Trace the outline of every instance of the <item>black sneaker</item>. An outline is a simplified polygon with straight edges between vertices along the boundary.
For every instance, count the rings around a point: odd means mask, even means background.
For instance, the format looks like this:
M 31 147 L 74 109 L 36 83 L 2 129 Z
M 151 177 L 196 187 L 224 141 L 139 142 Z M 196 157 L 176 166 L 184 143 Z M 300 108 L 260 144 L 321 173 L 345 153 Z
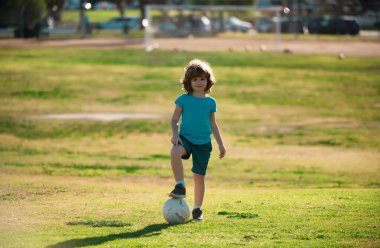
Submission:
M 197 208 L 192 211 L 193 221 L 201 221 L 203 220 L 203 216 L 202 211 L 200 208 Z
M 169 195 L 170 197 L 175 198 L 185 198 L 186 196 L 186 188 L 179 184 L 177 184 L 174 189 Z

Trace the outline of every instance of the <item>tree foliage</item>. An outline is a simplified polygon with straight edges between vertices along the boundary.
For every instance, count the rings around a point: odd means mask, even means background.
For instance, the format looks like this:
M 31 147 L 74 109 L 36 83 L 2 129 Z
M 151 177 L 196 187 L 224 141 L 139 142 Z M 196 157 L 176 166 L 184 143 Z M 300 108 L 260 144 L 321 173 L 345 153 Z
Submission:
M 45 16 L 46 10 L 46 4 L 45 0 L 27 0 L 29 1 L 21 0 L 1 0 L 0 3 L 1 15 L 1 19 L 9 23 L 18 23 L 21 17 L 22 21 L 29 25 L 33 25 L 40 21 L 43 16 Z

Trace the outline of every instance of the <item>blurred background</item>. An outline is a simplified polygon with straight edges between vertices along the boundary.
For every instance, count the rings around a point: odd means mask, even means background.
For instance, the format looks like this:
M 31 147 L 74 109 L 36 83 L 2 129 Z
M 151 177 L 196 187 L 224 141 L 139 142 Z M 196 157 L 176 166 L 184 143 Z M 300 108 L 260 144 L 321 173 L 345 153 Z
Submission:
M 116 0 L 109 1 L 93 0 L 3 0 L 0 4 L 0 38 L 30 38 L 47 39 L 89 37 L 117 37 L 142 38 L 149 34 L 149 38 L 156 37 L 190 37 L 203 36 L 216 37 L 230 32 L 244 34 L 248 36 L 258 36 L 267 34 L 282 33 L 298 35 L 323 34 L 342 35 L 379 36 L 378 32 L 380 27 L 380 1 L 376 0 L 233 0 Z M 143 32 L 144 25 L 149 30 L 148 34 Z M 153 6 L 147 9 L 145 7 L 152 4 L 165 6 Z

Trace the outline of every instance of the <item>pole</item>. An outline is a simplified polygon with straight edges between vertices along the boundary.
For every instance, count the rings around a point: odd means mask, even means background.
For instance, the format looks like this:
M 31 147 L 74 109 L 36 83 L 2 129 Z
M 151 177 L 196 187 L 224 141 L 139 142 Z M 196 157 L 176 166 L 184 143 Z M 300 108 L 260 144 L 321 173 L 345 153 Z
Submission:
M 276 10 L 276 24 L 275 45 L 277 50 L 279 50 L 281 49 L 280 45 L 281 47 L 281 18 L 280 20 L 281 16 L 280 11 L 281 11 L 278 7 Z
M 85 10 L 84 6 L 85 0 L 81 0 L 80 3 L 80 28 L 81 38 L 85 38 Z
M 150 13 L 150 9 L 149 5 L 145 5 L 144 12 L 145 19 L 142 21 L 145 21 L 144 30 L 144 45 L 146 52 L 149 48 L 150 38 L 150 28 L 151 22 Z

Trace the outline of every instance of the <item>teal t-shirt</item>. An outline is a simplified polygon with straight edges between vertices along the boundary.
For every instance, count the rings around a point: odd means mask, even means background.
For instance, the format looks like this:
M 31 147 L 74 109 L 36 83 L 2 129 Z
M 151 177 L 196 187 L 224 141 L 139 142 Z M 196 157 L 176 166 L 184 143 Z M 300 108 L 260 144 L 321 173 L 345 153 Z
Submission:
M 179 134 L 183 136 L 187 139 L 194 144 L 205 144 L 211 142 L 210 134 L 212 133 L 211 129 L 210 114 L 217 111 L 216 100 L 210 96 L 203 98 L 198 98 L 187 94 L 183 94 L 177 98 L 175 102 L 182 110 L 182 116 Z

